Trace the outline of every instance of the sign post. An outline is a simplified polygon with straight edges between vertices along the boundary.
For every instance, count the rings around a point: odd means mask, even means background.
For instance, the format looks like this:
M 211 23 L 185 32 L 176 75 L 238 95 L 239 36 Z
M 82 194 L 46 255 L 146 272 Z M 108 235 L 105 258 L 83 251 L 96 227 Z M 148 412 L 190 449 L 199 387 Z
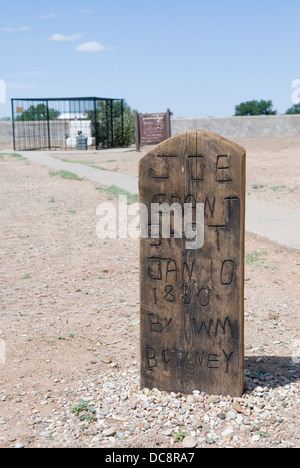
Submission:
M 136 142 L 136 148 L 139 152 L 141 145 L 148 145 L 157 144 L 162 142 L 171 137 L 171 121 L 170 119 L 172 114 L 168 108 L 166 113 L 147 114 L 140 114 L 136 111 L 135 116 Z

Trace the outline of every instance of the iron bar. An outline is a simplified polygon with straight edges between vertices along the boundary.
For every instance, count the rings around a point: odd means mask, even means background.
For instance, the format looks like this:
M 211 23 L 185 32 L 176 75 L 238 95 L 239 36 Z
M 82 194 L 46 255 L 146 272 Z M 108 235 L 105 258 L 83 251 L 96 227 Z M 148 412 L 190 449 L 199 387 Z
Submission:
M 58 150 L 75 150 L 78 132 L 82 132 L 88 139 L 88 144 L 90 148 L 100 149 L 106 147 L 122 146 L 124 142 L 124 102 L 120 99 L 89 97 L 82 97 L 78 98 L 52 98 L 12 99 L 12 120 L 14 144 L 14 150 L 33 150 L 37 149 Z

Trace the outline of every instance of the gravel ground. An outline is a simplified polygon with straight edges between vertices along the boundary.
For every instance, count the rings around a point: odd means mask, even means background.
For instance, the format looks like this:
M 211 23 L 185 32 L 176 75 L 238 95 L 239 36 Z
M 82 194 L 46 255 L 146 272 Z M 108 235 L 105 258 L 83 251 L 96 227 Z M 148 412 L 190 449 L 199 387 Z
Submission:
M 194 395 L 181 395 L 139 388 L 139 303 L 138 246 L 136 241 L 123 239 L 102 241 L 96 237 L 97 205 L 106 200 L 107 194 L 88 181 L 64 180 L 58 176 L 50 176 L 48 169 L 19 158 L 0 156 L 0 189 L 0 312 L 0 447 L 52 448 L 61 447 L 207 447 L 259 447 L 290 448 L 299 447 L 299 363 L 300 357 L 299 302 L 300 252 L 277 245 L 253 235 L 246 235 L 246 288 L 245 295 L 246 321 L 246 388 L 242 398 L 233 399 L 227 396 L 210 396 L 195 390 Z M 257 166 L 257 181 L 261 171 Z

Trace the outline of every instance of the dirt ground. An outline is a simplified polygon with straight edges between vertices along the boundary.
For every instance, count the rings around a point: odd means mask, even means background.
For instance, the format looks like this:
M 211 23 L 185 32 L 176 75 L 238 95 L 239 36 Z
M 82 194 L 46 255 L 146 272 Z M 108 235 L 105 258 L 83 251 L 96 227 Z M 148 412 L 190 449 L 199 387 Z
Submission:
M 272 447 L 299 447 L 299 353 L 300 349 L 299 308 L 300 251 L 291 250 L 250 234 L 246 236 L 245 316 L 246 338 L 246 394 L 236 402 L 226 397 L 212 402 L 207 395 L 195 395 L 194 401 L 184 396 L 139 390 L 139 296 L 138 241 L 130 239 L 101 240 L 96 237 L 97 207 L 108 195 L 90 181 L 66 180 L 49 174 L 49 169 L 16 157 L 0 155 L 0 314 L 0 447 L 112 447 L 175 447 L 181 446 L 173 434 L 181 430 L 197 440 L 197 446 Z M 238 140 L 248 150 L 247 189 L 249 197 L 300 210 L 299 137 L 280 140 Z M 137 163 L 142 154 L 133 152 L 86 155 L 86 162 L 137 176 Z M 82 161 L 82 154 L 54 155 L 71 160 Z M 230 436 L 221 436 L 229 426 L 233 430 Z M 83 404 L 91 400 L 92 409 Z M 84 421 L 78 417 L 84 413 Z
M 238 139 L 232 140 L 245 148 L 247 152 L 247 195 L 252 198 L 280 206 L 293 209 L 300 209 L 300 171 L 299 167 L 300 141 L 300 137 L 289 137 L 280 139 L 274 138 L 264 139 L 258 138 Z M 138 176 L 138 161 L 146 154 L 150 147 L 142 147 L 142 151 L 138 154 L 133 147 L 132 150 L 125 153 L 90 152 L 86 154 L 80 153 L 60 153 L 52 152 L 51 155 L 63 160 L 72 162 L 76 161 L 104 169 L 109 171 L 118 172 L 129 175 Z

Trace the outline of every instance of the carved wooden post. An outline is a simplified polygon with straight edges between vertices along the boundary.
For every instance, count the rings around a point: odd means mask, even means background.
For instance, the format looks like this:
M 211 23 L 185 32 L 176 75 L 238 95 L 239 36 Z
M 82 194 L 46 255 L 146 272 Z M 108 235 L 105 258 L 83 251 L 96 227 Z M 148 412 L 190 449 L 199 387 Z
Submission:
M 244 262 L 245 210 L 245 149 L 219 136 L 203 131 L 194 131 L 174 137 L 158 145 L 141 160 L 139 169 L 140 185 L 140 203 L 148 208 L 148 219 L 142 220 L 141 257 L 140 299 L 141 309 L 141 387 L 158 388 L 162 390 L 187 393 L 198 390 L 213 394 L 242 395 L 244 387 Z M 166 231 L 162 226 L 167 215 L 171 215 L 169 226 L 170 238 L 164 238 Z

